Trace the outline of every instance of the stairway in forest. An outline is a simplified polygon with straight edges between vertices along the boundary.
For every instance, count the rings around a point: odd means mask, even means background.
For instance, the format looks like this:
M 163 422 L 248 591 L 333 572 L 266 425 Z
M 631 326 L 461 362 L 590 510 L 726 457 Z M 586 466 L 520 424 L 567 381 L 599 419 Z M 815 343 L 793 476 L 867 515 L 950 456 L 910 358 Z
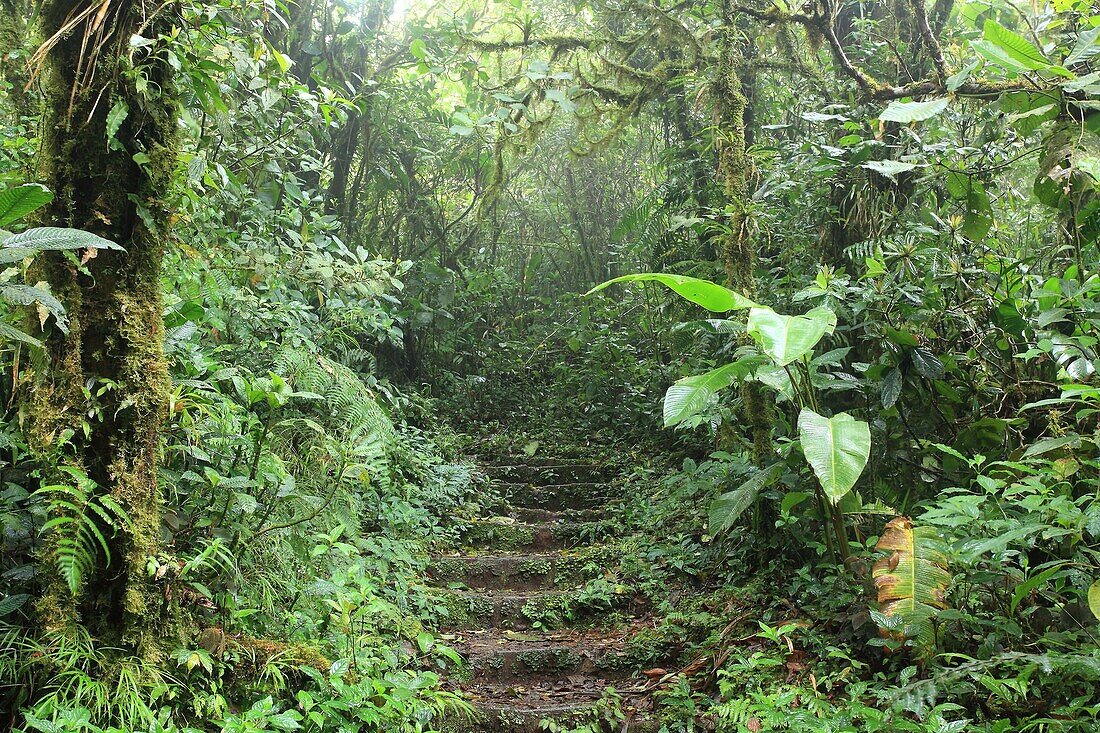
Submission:
M 452 721 L 443 729 L 457 733 L 535 733 L 543 720 L 553 720 L 560 729 L 653 731 L 658 728 L 648 719 L 634 690 L 640 689 L 626 646 L 634 628 L 629 616 L 619 611 L 614 625 L 601 624 L 599 615 L 586 614 L 581 592 L 586 582 L 618 564 L 618 548 L 607 524 L 600 522 L 612 492 L 610 472 L 602 465 L 575 459 L 504 457 L 480 461 L 506 501 L 491 516 L 475 521 L 464 539 L 464 550 L 435 556 L 428 572 L 449 615 L 442 630 L 450 643 L 468 662 L 464 678 L 446 680 L 451 689 L 461 689 L 480 714 L 479 719 Z M 617 690 L 627 721 L 613 726 L 593 725 L 592 711 L 609 686 Z

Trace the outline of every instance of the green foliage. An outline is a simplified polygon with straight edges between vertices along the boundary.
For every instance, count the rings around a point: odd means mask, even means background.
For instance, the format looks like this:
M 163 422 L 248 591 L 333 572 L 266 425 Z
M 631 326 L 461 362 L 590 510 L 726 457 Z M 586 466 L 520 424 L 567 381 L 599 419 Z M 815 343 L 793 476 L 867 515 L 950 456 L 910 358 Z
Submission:
M 801 316 L 787 316 L 781 315 L 767 308 L 754 308 L 750 310 L 747 325 L 747 333 L 755 340 L 766 355 L 779 367 L 785 367 L 809 354 L 824 336 L 833 332 L 836 324 L 836 314 L 827 307 L 818 307 Z
M 726 312 L 732 310 L 740 310 L 752 308 L 755 304 L 750 300 L 737 292 L 708 281 L 688 276 L 662 273 L 637 273 L 612 279 L 598 285 L 585 295 L 589 295 L 617 283 L 655 281 L 666 286 L 687 300 L 702 306 L 711 312 Z
M 797 400 L 801 406 L 798 423 L 804 455 L 816 474 L 831 505 L 824 508 L 833 530 L 826 529 L 826 540 L 831 552 L 838 552 L 841 559 L 847 559 L 849 551 L 842 512 L 836 505 L 852 488 L 869 460 L 871 441 L 868 423 L 856 420 L 844 412 L 832 418 L 821 417 L 809 407 L 818 403 L 813 372 L 816 365 L 810 358 L 814 349 L 824 336 L 835 331 L 836 313 L 827 306 L 819 306 L 803 316 L 783 316 L 766 307 L 754 306 L 749 309 L 746 331 L 762 353 L 745 355 L 736 361 L 702 375 L 679 380 L 665 393 L 664 408 L 666 426 L 682 423 L 701 411 L 715 393 L 736 381 L 757 380 L 774 389 L 789 400 Z M 750 482 L 738 490 L 723 495 L 710 507 L 717 531 L 723 531 L 754 502 L 760 487 Z M 790 364 L 798 364 L 798 373 L 790 371 Z
M 599 699 L 587 710 L 575 715 L 567 722 L 562 722 L 552 719 L 540 720 L 540 729 L 553 733 L 598 733 L 610 727 L 616 727 L 626 724 L 627 718 L 622 709 L 622 697 L 613 686 L 604 689 Z
M 972 41 L 970 45 L 988 60 L 1013 73 L 1043 70 L 1067 76 L 1072 76 L 1065 68 L 1051 64 L 1033 44 L 1021 35 L 1006 28 L 993 19 L 987 19 L 983 26 L 983 36 L 981 40 Z
M 867 423 L 857 420 L 847 413 L 839 413 L 828 419 L 807 408 L 803 408 L 799 414 L 798 423 L 800 439 L 805 457 L 812 467 L 828 499 L 835 505 L 853 488 L 869 459 L 871 444 L 870 430 Z
M 4 627 L 6 650 L 0 659 L 7 679 L 17 682 L 33 678 L 40 686 L 34 701 L 23 699 L 29 705 L 25 712 L 26 731 L 104 732 L 113 733 L 138 730 L 172 730 L 166 715 L 157 715 L 155 706 L 169 688 L 170 676 L 157 666 L 133 657 L 113 657 L 108 650 L 98 648 L 94 640 L 81 628 L 50 632 L 35 638 L 22 634 L 16 627 Z M 44 666 L 42 659 L 50 660 Z
M 0 266 L 7 266 L 0 273 L 0 304 L 11 306 L 37 305 L 39 309 L 38 318 L 44 328 L 47 317 L 52 316 L 58 329 L 67 333 L 67 324 L 64 305 L 50 293 L 44 282 L 33 286 L 11 282 L 25 272 L 22 263 L 45 251 L 65 252 L 83 249 L 93 253 L 98 249 L 121 250 L 121 246 L 85 231 L 70 228 L 48 227 L 34 227 L 13 235 L 2 228 L 16 223 L 53 200 L 53 194 L 40 184 L 25 184 L 0 191 Z M 22 329 L 0 320 L 0 339 L 41 348 L 41 342 Z
M 53 195 L 46 187 L 39 184 L 26 184 L 0 191 L 0 227 L 6 227 L 13 223 L 18 221 L 53 200 Z
M 719 391 L 733 384 L 744 381 L 765 361 L 758 357 L 747 356 L 701 375 L 681 378 L 666 390 L 663 404 L 664 424 L 669 427 L 679 424 L 703 411 Z
M 878 117 L 883 121 L 905 123 L 926 120 L 943 112 L 947 107 L 950 101 L 946 98 L 908 102 L 892 101 Z
M 78 469 L 63 466 L 58 468 L 71 479 L 72 484 L 52 484 L 41 487 L 31 498 L 40 497 L 46 506 L 47 520 L 39 531 L 52 539 L 50 552 L 56 565 L 70 592 L 75 595 L 79 592 L 85 578 L 97 564 L 98 554 L 101 550 L 108 564 L 111 556 L 106 532 L 126 527 L 131 521 L 124 509 L 109 495 L 96 495 L 97 485 Z
M 710 505 L 708 513 L 708 527 L 710 532 L 715 535 L 729 531 L 745 511 L 756 502 L 762 490 L 775 482 L 781 474 L 782 464 L 775 464 L 770 467 L 759 471 L 738 487 L 717 497 Z
M 1096 715 L 1098 349 L 1098 29 L 1095 7 L 1076 0 L 1036 9 L 1003 3 L 858 6 L 846 1 L 808 19 L 797 9 L 672 4 L 652 13 L 604 2 L 391 8 L 345 2 L 270 6 L 185 2 L 170 34 L 96 48 L 96 68 L 116 70 L 152 101 L 168 87 L 148 74 L 147 54 L 166 60 L 180 93 L 179 168 L 163 191 L 121 191 L 112 175 L 54 193 L 151 202 L 172 214 L 166 237 L 164 343 L 173 379 L 166 405 L 104 405 L 124 381 L 95 371 L 133 333 L 84 333 L 93 380 L 70 385 L 34 334 L 66 330 L 65 308 L 109 281 L 89 274 L 118 246 L 74 230 L 46 227 L 0 233 L 0 474 L 0 678 L 0 704 L 25 730 L 425 730 L 465 705 L 440 686 L 457 655 L 425 629 L 442 611 L 420 582 L 429 555 L 472 524 L 512 545 L 533 542 L 531 530 L 477 521 L 497 497 L 458 452 L 487 449 L 538 459 L 570 442 L 604 445 L 631 473 L 608 517 L 578 521 L 580 538 L 639 534 L 570 604 L 531 605 L 531 619 L 549 627 L 585 610 L 613 620 L 624 599 L 648 606 L 656 625 L 638 657 L 676 672 L 655 685 L 667 730 L 1090 730 Z M 65 639 L 45 632 L 44 582 L 58 570 L 74 598 L 124 551 L 113 535 L 132 521 L 109 497 L 110 472 L 79 473 L 68 431 L 125 422 L 131 409 L 153 409 L 167 421 L 159 483 L 165 519 L 144 566 L 158 603 L 188 624 L 146 663 L 80 634 Z M 33 10 L 8 2 L 0 27 L 0 228 L 20 224 L 55 195 L 27 181 L 52 95 L 97 93 L 35 84 Z M 122 149 L 141 108 L 106 95 L 102 147 L 147 166 L 158 151 Z M 71 394 L 72 409 L 39 435 L 25 432 L 32 386 Z M 575 728 L 622 727 L 619 700 L 609 699 Z M 581 294 L 628 282 L 657 282 L 685 300 L 645 287 L 594 300 Z M 73 275 L 71 292 L 51 294 L 38 272 L 55 266 Z M 722 82 L 733 77 L 752 104 L 734 115 Z M 726 268 L 741 278 L 751 299 L 718 284 Z M 699 306 L 715 314 L 747 309 L 746 318 L 700 319 Z M 724 164 L 743 138 L 749 144 L 735 171 Z M 868 594 L 869 573 L 886 596 Z

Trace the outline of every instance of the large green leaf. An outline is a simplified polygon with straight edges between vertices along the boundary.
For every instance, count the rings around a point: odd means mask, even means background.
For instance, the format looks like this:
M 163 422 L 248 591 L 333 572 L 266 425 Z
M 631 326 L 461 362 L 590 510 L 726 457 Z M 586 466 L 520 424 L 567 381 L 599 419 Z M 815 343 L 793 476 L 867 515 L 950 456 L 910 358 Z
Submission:
M 42 348 L 43 344 L 39 340 L 24 332 L 0 320 L 0 344 L 11 342 L 19 342 Z
M 1079 34 L 1078 40 L 1074 48 L 1070 54 L 1064 61 L 1068 65 L 1087 60 L 1100 53 L 1100 25 L 1084 31 Z
M 878 161 L 871 161 L 861 164 L 860 167 L 872 170 L 892 179 L 895 179 L 898 174 L 914 170 L 917 166 L 913 163 L 890 160 L 882 160 Z
M 813 469 L 826 495 L 834 505 L 852 489 L 869 460 L 871 443 L 868 423 L 857 420 L 847 413 L 840 413 L 829 419 L 805 407 L 798 418 L 801 445 L 805 456 Z
M 0 602 L 0 618 L 4 618 L 20 608 L 33 597 L 27 594 L 17 594 L 4 597 Z
M 72 250 L 88 248 L 122 250 L 123 248 L 113 242 L 86 231 L 75 229 L 55 227 L 37 227 L 8 237 L 3 243 L 3 248 L 11 248 L 30 249 L 42 251 L 47 250 Z
M 38 254 L 39 250 L 21 247 L 0 247 L 0 265 L 6 265 L 18 262 L 28 257 Z
M 775 482 L 782 473 L 783 464 L 777 463 L 759 471 L 738 487 L 715 498 L 710 506 L 708 514 L 708 528 L 711 535 L 716 536 L 730 529 L 741 515 L 754 503 L 762 490 Z
M 979 240 L 987 235 L 993 223 L 992 209 L 989 197 L 982 183 L 974 176 L 965 171 L 949 171 L 945 179 L 947 191 L 954 198 L 965 201 L 965 214 L 961 230 L 970 240 Z
M 630 282 L 653 281 L 663 284 L 684 298 L 713 312 L 723 312 L 753 308 L 755 303 L 743 295 L 734 291 L 709 281 L 688 276 L 662 273 L 637 273 L 612 279 L 598 285 L 585 294 L 590 295 L 613 284 Z
M 767 307 L 755 307 L 750 310 L 747 331 L 757 342 L 765 353 L 774 360 L 777 365 L 785 366 L 810 353 L 824 335 L 833 332 L 837 321 L 835 313 L 827 307 L 821 306 L 810 311 L 804 315 L 794 316 L 781 315 Z
M 17 283 L 0 285 L 0 302 L 23 306 L 38 303 L 54 316 L 58 325 L 62 331 L 67 332 L 67 324 L 64 306 L 47 290 L 42 287 L 31 286 Z
M 792 375 L 783 368 L 772 364 L 757 369 L 750 378 L 764 385 L 775 391 L 783 401 L 793 402 L 795 398 L 795 386 L 791 379 Z M 798 379 L 798 372 L 793 375 Z
M 711 397 L 720 390 L 749 376 L 753 370 L 764 362 L 763 357 L 746 357 L 703 374 L 682 378 L 669 387 L 664 397 L 664 423 L 666 427 L 675 425 L 697 414 L 704 408 Z
M 930 100 L 907 102 L 893 100 L 880 115 L 879 120 L 888 121 L 903 123 L 926 120 L 943 112 L 949 104 L 949 98 L 939 98 Z
M 0 192 L 0 228 L 19 220 L 52 200 L 54 195 L 44 186 L 37 184 L 25 184 Z
M 1048 71 L 1064 76 L 1073 76 L 1070 72 L 1063 67 L 1052 64 L 1037 47 L 1022 36 L 1006 28 L 992 19 L 987 19 L 983 27 L 983 39 L 970 42 L 972 47 L 988 60 L 1010 72 L 1019 73 L 1030 71 Z
M 934 650 L 935 642 L 932 620 L 938 611 L 947 608 L 946 593 L 952 577 L 947 568 L 947 555 L 943 540 L 935 528 L 930 526 L 915 527 L 909 518 L 897 517 L 886 524 L 876 549 L 888 554 L 874 564 L 872 575 L 877 594 L 879 612 L 888 618 L 895 618 L 901 621 L 901 636 L 915 640 L 918 650 L 926 654 Z

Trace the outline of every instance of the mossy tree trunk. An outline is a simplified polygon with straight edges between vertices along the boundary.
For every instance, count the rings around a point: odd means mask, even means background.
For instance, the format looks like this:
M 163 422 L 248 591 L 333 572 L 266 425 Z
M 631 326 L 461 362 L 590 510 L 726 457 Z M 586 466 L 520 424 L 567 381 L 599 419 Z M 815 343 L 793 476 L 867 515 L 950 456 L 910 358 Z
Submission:
M 747 101 L 744 82 L 738 70 L 742 57 L 737 26 L 736 8 L 731 0 L 723 0 L 721 34 L 714 88 L 714 126 L 718 156 L 717 173 L 725 195 L 728 213 L 726 222 L 728 229 L 721 240 L 720 253 L 729 287 L 751 298 L 756 295 L 755 273 L 756 261 L 747 213 L 750 195 L 751 160 L 747 150 L 746 133 Z M 773 459 L 771 416 L 767 397 L 759 384 L 747 381 L 742 390 L 742 418 L 751 440 L 753 460 L 761 467 Z
M 0 79 L 7 87 L 6 92 L 10 101 L 10 112 L 14 123 L 18 124 L 22 117 L 31 115 L 32 101 L 27 93 L 27 65 L 26 61 L 27 29 L 26 19 L 31 12 L 24 0 L 0 0 Z
M 172 72 L 157 38 L 170 31 L 177 14 L 174 4 L 151 5 L 129 0 L 106 0 L 97 14 L 79 15 L 87 5 L 79 0 L 46 0 L 42 9 L 43 38 L 61 38 L 45 49 L 43 79 L 48 97 L 41 156 L 45 181 L 57 195 L 47 214 L 50 223 L 87 229 L 120 244 L 126 252 L 79 253 L 84 264 L 57 255 L 43 263 L 44 276 L 68 308 L 71 333 L 46 332 L 49 366 L 38 376 L 27 410 L 32 441 L 40 452 L 81 467 L 104 494 L 109 494 L 128 512 L 130 523 L 105 529 L 110 539 L 111 560 L 102 555 L 74 598 L 59 578 L 53 580 L 38 608 L 48 629 L 82 623 L 98 638 L 144 655 L 154 653 L 170 633 L 168 596 L 144 572 L 148 557 L 158 552 L 160 524 L 158 473 L 170 382 L 164 356 L 160 269 L 171 223 L 165 203 L 178 157 L 175 145 L 178 111 Z

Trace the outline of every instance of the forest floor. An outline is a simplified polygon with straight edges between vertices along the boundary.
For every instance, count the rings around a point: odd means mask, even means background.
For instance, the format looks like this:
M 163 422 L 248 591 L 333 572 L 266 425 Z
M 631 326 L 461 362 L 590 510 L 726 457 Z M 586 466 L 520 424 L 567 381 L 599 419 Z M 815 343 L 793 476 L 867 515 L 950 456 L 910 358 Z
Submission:
M 637 675 L 630 653 L 630 639 L 647 624 L 640 607 L 631 610 L 632 598 L 613 598 L 607 613 L 595 613 L 582 596 L 586 584 L 617 563 L 617 539 L 600 532 L 605 505 L 614 492 L 609 469 L 597 462 L 575 458 L 484 456 L 478 458 L 503 500 L 491 514 L 473 522 L 460 547 L 435 557 L 428 573 L 450 612 L 442 637 L 463 655 L 468 663 L 462 675 L 447 680 L 448 687 L 462 691 L 480 713 L 477 718 L 452 721 L 451 732 L 527 733 L 531 731 L 619 730 L 654 731 L 661 727 L 650 715 L 646 676 Z

